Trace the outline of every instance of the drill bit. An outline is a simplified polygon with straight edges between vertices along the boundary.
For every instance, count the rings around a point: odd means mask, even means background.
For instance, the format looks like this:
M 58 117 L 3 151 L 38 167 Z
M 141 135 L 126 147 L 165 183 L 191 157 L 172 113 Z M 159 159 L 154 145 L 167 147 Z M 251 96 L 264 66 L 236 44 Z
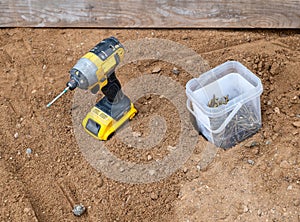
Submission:
M 47 104 L 47 108 L 48 108 L 58 99 L 69 90 L 69 87 L 66 87 L 59 95 L 54 98 L 51 102 Z

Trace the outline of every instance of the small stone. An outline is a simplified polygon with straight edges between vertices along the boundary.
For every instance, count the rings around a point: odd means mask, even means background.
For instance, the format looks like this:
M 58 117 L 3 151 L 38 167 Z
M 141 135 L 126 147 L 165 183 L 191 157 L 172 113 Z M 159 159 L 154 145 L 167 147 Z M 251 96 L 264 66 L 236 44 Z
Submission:
M 262 216 L 262 211 L 259 209 L 257 212 L 258 217 L 259 216 Z
M 32 93 L 33 94 L 37 92 L 37 90 L 32 90 L 31 94 Z
M 29 155 L 32 153 L 32 149 L 31 148 L 27 148 L 26 150 L 26 154 Z
M 85 207 L 81 204 L 77 205 L 75 205 L 73 210 L 72 211 L 75 216 L 80 216 L 86 211 Z
M 172 74 L 179 75 L 180 73 L 180 72 L 178 68 L 176 67 L 174 67 L 172 71 L 174 73 Z
M 277 74 L 278 74 L 278 72 L 280 65 L 276 62 L 274 62 L 271 67 L 270 72 L 270 73 L 274 75 Z
M 292 125 L 295 127 L 300 128 L 300 121 L 295 121 L 297 122 L 293 122 Z
M 150 155 L 148 155 L 147 158 L 148 161 L 152 160 L 152 156 Z
M 44 64 L 42 68 L 44 70 L 48 67 Z
M 68 56 L 67 59 L 68 63 L 69 62 L 73 61 L 73 57 L 72 56 Z
M 157 200 L 158 198 L 158 194 L 154 192 L 153 191 L 150 195 L 151 199 L 153 200 Z
M 294 206 L 298 207 L 300 204 L 300 198 L 296 199 L 293 201 Z
M 274 110 L 275 113 L 280 114 L 280 109 L 277 107 L 275 107 Z
M 119 170 L 121 171 L 119 172 L 124 172 L 125 170 L 125 169 L 121 167 Z
M 188 168 L 186 167 L 184 167 L 183 170 L 184 173 L 187 173 L 188 172 Z
M 18 132 L 17 131 L 14 135 L 14 137 L 16 140 L 19 136 Z
M 287 190 L 292 190 L 293 188 L 292 184 L 291 186 L 290 184 L 287 188 Z
M 258 144 L 258 142 L 254 141 L 250 141 L 244 145 L 246 146 L 245 147 L 251 148 L 257 146 Z
M 246 213 L 250 210 L 249 209 L 245 204 L 243 207 L 243 212 Z
M 19 123 L 17 123 L 16 126 L 17 129 L 21 128 L 21 124 Z
M 134 137 L 141 137 L 141 133 L 139 132 L 134 132 L 132 133 Z
M 257 155 L 260 153 L 260 149 L 257 147 L 256 146 L 253 150 L 253 152 L 256 156 Z
M 287 169 L 291 168 L 291 165 L 287 162 L 289 161 L 283 160 L 280 164 L 280 168 Z
M 270 100 L 268 101 L 267 102 L 268 107 L 269 106 L 272 105 L 272 101 Z
M 156 67 L 152 70 L 152 73 L 159 73 L 161 71 L 161 67 L 158 66 Z
M 276 134 L 272 135 L 272 137 L 271 137 L 273 141 L 276 140 L 279 135 L 277 134 L 279 133 L 274 133 Z
M 26 214 L 28 214 L 31 210 L 32 209 L 25 207 L 27 208 L 24 208 L 23 212 Z
M 149 173 L 152 177 L 154 175 L 156 171 L 154 170 L 149 170 Z
M 249 163 L 247 164 L 254 165 L 255 162 L 253 160 L 249 159 L 247 162 Z
M 266 145 L 270 145 L 271 143 L 272 142 L 268 140 L 267 142 L 266 140 Z
M 169 150 L 170 152 L 175 150 L 177 148 L 169 145 L 167 148 L 168 152 Z

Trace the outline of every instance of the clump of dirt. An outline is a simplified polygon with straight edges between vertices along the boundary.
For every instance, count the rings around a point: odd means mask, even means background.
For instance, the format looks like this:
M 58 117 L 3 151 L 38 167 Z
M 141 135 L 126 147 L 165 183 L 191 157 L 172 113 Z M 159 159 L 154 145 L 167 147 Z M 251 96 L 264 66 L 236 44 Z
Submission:
M 300 125 L 300 35 L 298 31 L 238 30 L 155 30 L 42 29 L 0 29 L 0 70 L 1 74 L 0 95 L 0 157 L 1 221 L 175 221 L 174 216 L 179 221 L 213 221 L 220 220 L 259 221 L 263 220 L 276 221 L 299 221 L 300 191 L 299 129 Z M 218 149 L 199 136 L 198 142 L 190 159 L 171 176 L 158 182 L 147 184 L 127 184 L 112 180 L 94 169 L 84 157 L 76 143 L 71 115 L 73 93 L 68 93 L 49 109 L 44 106 L 64 88 L 68 77 L 67 73 L 79 58 L 102 39 L 110 36 L 116 36 L 121 42 L 145 38 L 160 38 L 172 40 L 192 49 L 201 55 L 212 68 L 228 60 L 236 60 L 245 65 L 261 79 L 264 89 L 261 99 L 262 119 L 263 125 L 261 130 L 254 136 L 226 151 Z M 138 140 L 149 135 L 149 122 L 157 114 L 164 117 L 167 126 L 165 135 L 159 144 L 148 150 L 138 150 L 123 143 L 116 136 L 106 143 L 109 151 L 124 161 L 142 163 L 161 160 L 175 148 L 178 141 L 181 120 L 172 103 L 162 96 L 151 94 L 138 99 L 135 103 L 139 113 L 132 122 L 133 137 Z M 162 61 L 146 60 L 125 65 L 119 69 L 117 74 L 123 85 L 133 78 L 146 74 L 166 76 L 177 82 L 183 87 L 192 76 L 180 67 Z M 81 217 L 75 217 L 66 196 L 59 188 L 58 184 L 65 184 L 74 198 L 85 206 L 88 211 Z

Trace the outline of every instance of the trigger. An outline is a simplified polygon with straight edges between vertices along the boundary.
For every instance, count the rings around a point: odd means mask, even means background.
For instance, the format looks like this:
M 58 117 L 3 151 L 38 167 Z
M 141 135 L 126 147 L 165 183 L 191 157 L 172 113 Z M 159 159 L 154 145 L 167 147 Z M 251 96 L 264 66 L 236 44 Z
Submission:
M 99 84 L 98 84 L 92 88 L 91 91 L 93 94 L 97 94 L 97 92 L 98 92 L 100 88 Z

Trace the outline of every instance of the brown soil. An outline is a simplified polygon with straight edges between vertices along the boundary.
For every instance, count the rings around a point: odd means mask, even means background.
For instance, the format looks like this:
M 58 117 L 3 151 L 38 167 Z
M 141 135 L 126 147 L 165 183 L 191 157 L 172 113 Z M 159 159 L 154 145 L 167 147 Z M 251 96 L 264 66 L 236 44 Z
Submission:
M 1 114 L 0 119 L 0 221 L 224 221 L 300 221 L 300 125 L 300 31 L 234 30 L 156 30 L 32 29 L 0 29 L 0 110 Z M 211 150 L 203 149 L 209 144 L 200 136 L 193 154 L 183 167 L 169 177 L 159 182 L 139 185 L 121 183 L 110 179 L 94 169 L 81 154 L 73 133 L 71 112 L 73 93 L 68 93 L 49 109 L 44 106 L 63 89 L 68 78 L 67 72 L 81 56 L 100 40 L 111 35 L 118 37 L 121 42 L 148 37 L 168 39 L 185 45 L 199 53 L 212 68 L 228 60 L 238 60 L 261 78 L 264 88 L 263 94 L 261 98 L 263 127 L 256 135 L 226 151 L 211 146 Z M 132 122 L 134 130 L 146 136 L 150 116 L 155 113 L 162 115 L 168 124 L 167 135 L 160 145 L 149 151 L 137 151 L 122 144 L 116 137 L 108 142 L 108 147 L 113 154 L 122 159 L 139 162 L 146 162 L 161 158 L 168 153 L 167 147 L 176 145 L 180 121 L 178 117 L 169 115 L 172 110 L 172 104 L 165 99 L 154 95 L 137 100 L 136 105 L 140 112 Z M 172 73 L 173 65 L 159 61 L 140 61 L 121 67 L 118 72 L 131 72 L 126 77 L 118 75 L 122 83 L 159 67 L 161 75 L 169 76 L 184 87 L 186 82 L 193 77 L 179 68 L 179 76 Z M 66 196 L 70 196 L 87 207 L 87 213 L 80 217 L 75 217 Z M 59 185 L 66 187 L 68 194 L 63 193 Z M 27 147 L 32 149 L 32 154 L 26 154 Z

